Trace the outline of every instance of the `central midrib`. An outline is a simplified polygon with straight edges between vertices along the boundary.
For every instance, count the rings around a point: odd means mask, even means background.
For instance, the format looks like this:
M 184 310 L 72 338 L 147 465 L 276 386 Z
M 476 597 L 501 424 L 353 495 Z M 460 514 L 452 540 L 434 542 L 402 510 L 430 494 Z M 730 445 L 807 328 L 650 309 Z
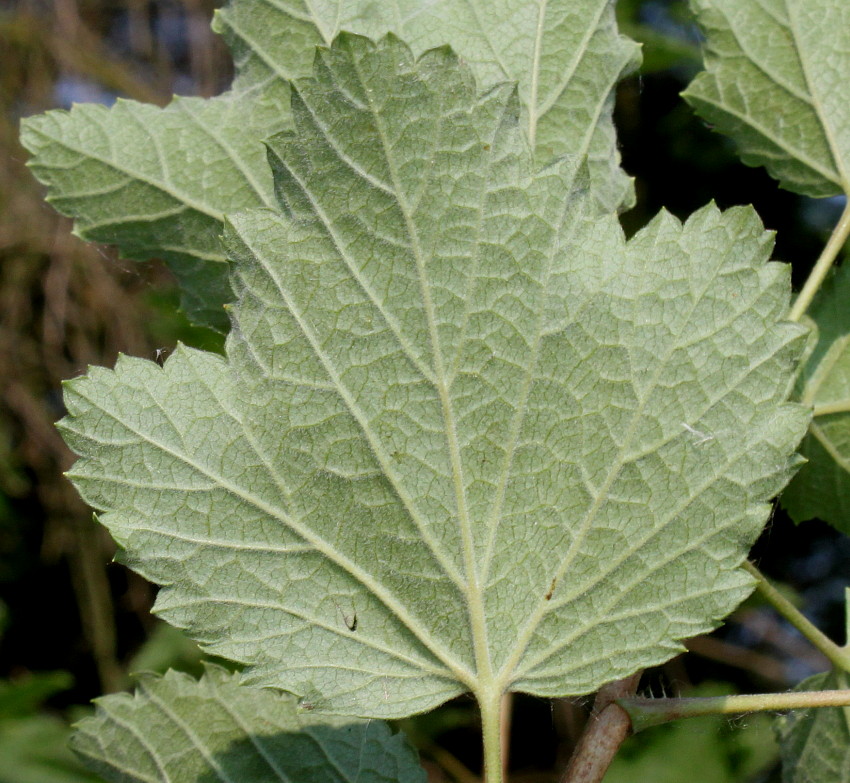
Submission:
M 474 557 L 474 546 L 469 512 L 464 485 L 463 468 L 453 408 L 448 390 L 446 370 L 437 332 L 435 311 L 426 274 L 424 256 L 417 228 L 412 220 L 411 211 L 403 195 L 399 177 L 390 152 L 391 146 L 379 112 L 375 110 L 370 92 L 355 61 L 354 65 L 368 101 L 380 140 L 392 183 L 410 240 L 416 267 L 432 352 L 435 379 L 443 415 L 463 550 L 463 560 L 467 581 L 467 603 L 476 669 L 476 681 L 467 684 L 477 696 L 492 689 L 493 674 L 487 635 L 487 627 L 482 594 Z

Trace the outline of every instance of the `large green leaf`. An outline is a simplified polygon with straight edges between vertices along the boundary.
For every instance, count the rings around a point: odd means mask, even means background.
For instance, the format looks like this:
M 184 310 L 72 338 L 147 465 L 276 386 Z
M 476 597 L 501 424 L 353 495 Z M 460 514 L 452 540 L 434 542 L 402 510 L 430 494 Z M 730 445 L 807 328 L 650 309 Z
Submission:
M 270 176 L 260 140 L 289 126 L 289 79 L 309 74 L 317 44 L 330 41 L 343 28 L 375 35 L 390 31 L 409 37 L 417 53 L 448 42 L 468 61 L 484 85 L 517 79 L 526 111 L 524 123 L 542 163 L 557 155 L 588 156 L 595 195 L 606 210 L 632 201 L 630 181 L 620 169 L 611 114 L 616 83 L 635 63 L 637 45 L 617 34 L 611 0 L 561 0 L 557 2 L 506 0 L 478 9 L 475 1 L 375 3 L 371 0 L 310 3 L 263 0 L 234 0 L 218 14 L 216 25 L 234 54 L 238 75 L 231 92 L 213 99 L 177 98 L 165 109 L 122 100 L 112 108 L 85 104 L 25 121 L 21 140 L 33 155 L 30 165 L 37 177 L 49 187 L 49 201 L 62 213 L 76 218 L 75 232 L 85 239 L 117 244 L 124 255 L 135 260 L 162 257 L 177 274 L 183 291 L 183 306 L 194 320 L 223 330 L 228 324 L 220 306 L 232 298 L 219 239 L 223 214 L 257 206 L 272 206 Z
M 683 95 L 701 115 L 739 143 L 743 160 L 750 165 L 763 165 L 785 188 L 818 198 L 850 191 L 850 103 L 847 99 L 847 75 L 850 71 L 850 5 L 844 0 L 690 0 L 707 37 L 705 56 L 707 70 L 699 75 Z
M 798 523 L 817 516 L 850 535 L 850 313 L 846 304 L 850 301 L 850 266 L 844 265 L 823 285 L 809 311 L 817 326 L 818 342 L 805 366 L 801 379 L 800 397 L 803 403 L 813 408 L 814 416 L 809 432 L 800 450 L 808 461 L 801 469 L 782 496 L 783 505 Z
M 510 86 L 477 96 L 474 78 L 448 49 L 432 50 L 416 65 L 402 43 L 346 37 L 320 53 L 314 78 L 292 93 L 296 132 L 275 137 L 269 150 L 285 215 L 259 210 L 233 217 L 226 233 L 239 297 L 225 359 L 183 348 L 163 366 L 129 357 L 68 384 L 63 432 L 81 458 L 70 475 L 123 547 L 126 562 L 162 585 L 157 610 L 216 654 L 250 664 L 252 681 L 287 689 L 328 710 L 387 717 L 422 711 L 466 690 L 489 700 L 508 687 L 542 695 L 580 694 L 676 654 L 680 640 L 712 627 L 751 590 L 751 580 L 737 567 L 770 513 L 766 502 L 788 481 L 809 413 L 784 401 L 804 336 L 802 327 L 782 322 L 790 298 L 787 267 L 767 262 L 772 244 L 752 210 L 705 208 L 683 225 L 664 213 L 627 244 L 615 216 L 600 217 L 569 161 L 537 172 L 518 124 L 521 109 Z
M 181 673 L 169 672 L 162 678 L 150 675 L 143 677 L 135 694 L 112 695 L 96 700 L 98 714 L 79 723 L 71 744 L 88 766 L 110 783 L 214 783 L 291 783 L 425 783 L 425 774 L 414 751 L 401 734 L 392 734 L 385 723 L 315 715 L 298 709 L 293 696 L 238 685 L 238 676 L 211 667 L 199 681 Z

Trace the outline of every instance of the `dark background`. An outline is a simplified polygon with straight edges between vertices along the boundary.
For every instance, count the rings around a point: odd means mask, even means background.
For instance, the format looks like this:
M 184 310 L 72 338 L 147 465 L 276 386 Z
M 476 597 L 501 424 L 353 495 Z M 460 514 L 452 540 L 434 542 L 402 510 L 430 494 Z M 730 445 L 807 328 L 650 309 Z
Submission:
M 211 96 L 226 88 L 233 72 L 226 48 L 209 31 L 212 0 L 9 0 L 0 3 L 0 566 L 0 783 L 77 783 L 90 780 L 63 747 L 69 719 L 82 714 L 93 697 L 130 686 L 129 672 L 173 666 L 196 671 L 201 656 L 190 642 L 149 615 L 155 588 L 110 560 L 115 548 L 61 474 L 73 460 L 52 425 L 63 414 L 60 380 L 81 374 L 89 364 L 112 365 L 118 351 L 154 359 L 178 341 L 215 350 L 221 345 L 213 334 L 191 327 L 175 310 L 177 296 L 171 276 L 160 263 L 138 264 L 121 260 L 111 249 L 84 244 L 70 235 L 71 224 L 43 203 L 43 192 L 25 168 L 26 155 L 17 142 L 19 118 L 84 100 L 111 103 L 118 95 L 164 105 L 173 93 Z M 814 201 L 780 190 L 762 169 L 745 168 L 737 159 L 734 145 L 698 120 L 678 95 L 699 68 L 699 35 L 682 1 L 620 2 L 622 29 L 644 43 L 645 68 L 620 86 L 616 115 L 624 167 L 636 180 L 638 205 L 621 218 L 632 234 L 663 207 L 683 218 L 712 199 L 721 207 L 753 203 L 766 226 L 777 231 L 775 258 L 792 263 L 795 283 L 803 281 L 840 212 L 840 199 Z M 827 664 L 771 610 L 751 599 L 716 633 L 688 642 L 691 652 L 646 675 L 641 689 L 661 695 L 697 688 L 746 691 L 785 690 Z M 850 568 L 849 541 L 816 520 L 797 529 L 778 508 L 753 554 L 767 574 L 783 584 L 820 628 L 842 643 L 843 591 Z M 685 781 L 687 770 L 661 772 L 667 746 L 689 747 L 699 768 L 719 771 L 721 781 L 779 780 L 769 729 L 760 721 L 731 724 L 721 720 L 689 728 L 659 729 L 636 738 L 623 750 L 618 780 Z M 516 697 L 511 748 L 512 781 L 555 781 L 586 718 L 587 703 Z M 463 698 L 430 715 L 407 721 L 404 726 L 421 750 L 432 780 L 473 781 L 479 760 L 476 712 Z

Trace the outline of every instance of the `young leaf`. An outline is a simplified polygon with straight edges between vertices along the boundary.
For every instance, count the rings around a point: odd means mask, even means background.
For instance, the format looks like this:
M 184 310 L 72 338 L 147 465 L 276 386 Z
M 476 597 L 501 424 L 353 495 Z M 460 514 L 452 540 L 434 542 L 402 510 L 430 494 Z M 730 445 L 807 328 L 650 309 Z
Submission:
M 690 0 L 707 37 L 705 56 L 707 70 L 696 78 L 683 95 L 701 116 L 738 142 L 744 162 L 754 166 L 763 165 L 787 189 L 818 198 L 850 191 L 850 104 L 846 97 L 846 74 L 850 72 L 850 5 L 844 0 Z
M 251 664 L 252 681 L 289 690 L 328 710 L 389 718 L 425 710 L 464 690 L 490 702 L 508 687 L 540 695 L 581 694 L 676 654 L 681 639 L 711 628 L 749 592 L 752 581 L 737 567 L 767 518 L 769 500 L 788 481 L 809 415 L 784 401 L 805 330 L 781 321 L 789 304 L 788 268 L 767 262 L 772 242 L 751 210 L 706 207 L 683 225 L 664 213 L 627 244 L 614 215 L 602 217 L 565 162 L 536 173 L 519 124 L 519 104 L 508 86 L 477 96 L 474 78 L 448 49 L 431 50 L 416 64 L 403 43 L 345 36 L 317 58 L 316 75 L 293 91 L 294 132 L 273 139 L 269 151 L 285 215 L 260 210 L 233 217 L 226 234 L 238 295 L 225 359 L 181 347 L 162 367 L 130 357 L 68 384 L 63 432 L 81 458 L 70 475 L 121 544 L 126 562 L 162 585 L 157 610 L 216 654 Z
M 782 495 L 782 503 L 796 522 L 818 517 L 850 535 L 850 320 L 846 304 L 850 299 L 850 267 L 845 265 L 837 270 L 833 277 L 825 283 L 808 312 L 818 326 L 818 344 L 806 363 L 801 380 L 801 402 L 814 408 L 814 417 L 808 434 L 800 448 L 807 461 Z
M 317 43 L 329 43 L 342 27 L 365 33 L 401 32 L 411 37 L 418 52 L 447 42 L 453 44 L 487 86 L 504 80 L 518 80 L 526 111 L 524 123 L 541 161 L 565 154 L 588 157 L 596 196 L 606 209 L 632 203 L 631 182 L 620 169 L 611 114 L 616 82 L 635 65 L 637 45 L 617 34 L 611 0 L 547 3 L 507 0 L 481 14 L 470 4 L 460 2 L 377 4 L 369 0 L 306 5 L 303 9 L 259 0 L 233 0 L 218 14 L 215 27 L 223 34 L 234 55 L 238 75 L 231 92 L 213 99 L 177 98 L 165 109 L 121 100 L 112 108 L 87 104 L 24 121 L 21 141 L 33 156 L 30 165 L 35 175 L 50 188 L 49 201 L 62 213 L 76 218 L 75 232 L 84 239 L 117 244 L 124 256 L 134 259 L 163 258 L 178 276 L 183 294 L 182 305 L 192 320 L 224 331 L 228 323 L 221 306 L 232 298 L 219 239 L 223 214 L 257 206 L 273 206 L 270 177 L 260 140 L 289 126 L 289 80 L 309 74 Z
M 119 694 L 97 699 L 97 715 L 79 722 L 71 744 L 89 768 L 110 783 L 203 783 L 211 780 L 238 783 L 346 783 L 355 779 L 360 783 L 425 783 L 425 774 L 414 751 L 401 733 L 393 735 L 385 723 L 315 715 L 298 709 L 293 696 L 238 685 L 238 677 L 211 666 L 199 681 L 173 670 L 160 677 L 144 675 L 135 694 Z

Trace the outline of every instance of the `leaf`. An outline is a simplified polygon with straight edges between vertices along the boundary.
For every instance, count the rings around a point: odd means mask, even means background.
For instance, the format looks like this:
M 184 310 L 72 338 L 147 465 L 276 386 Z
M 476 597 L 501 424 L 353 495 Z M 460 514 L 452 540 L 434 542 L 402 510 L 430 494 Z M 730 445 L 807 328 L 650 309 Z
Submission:
M 271 783 L 275 781 L 305 783 L 340 783 L 356 780 L 360 783 L 425 783 L 425 775 L 415 752 L 401 733 L 393 735 L 386 723 L 319 716 L 298 710 L 293 696 L 239 685 L 237 676 L 211 666 L 199 681 L 179 672 L 167 672 L 163 677 L 143 676 L 135 695 L 123 694 L 96 699 L 98 714 L 79 723 L 71 744 L 89 767 L 110 783 L 212 783 L 220 780 L 233 783 Z
M 468 690 L 489 701 L 507 688 L 542 695 L 583 694 L 680 651 L 679 640 L 712 628 L 752 590 L 739 564 L 770 513 L 766 502 L 786 483 L 797 460 L 791 456 L 808 423 L 808 412 L 784 401 L 806 330 L 787 322 L 789 270 L 767 261 L 772 242 L 751 209 L 703 209 L 683 225 L 664 212 L 626 245 L 615 215 L 601 217 L 568 161 L 536 172 L 519 127 L 519 102 L 509 86 L 477 95 L 473 77 L 448 49 L 431 50 L 416 64 L 402 42 L 343 36 L 332 49 L 320 50 L 314 79 L 300 82 L 292 97 L 296 132 L 273 138 L 269 153 L 285 214 L 257 210 L 233 217 L 226 232 L 238 295 L 225 359 L 180 347 L 164 365 L 123 357 L 114 372 L 98 368 L 68 384 L 63 432 L 80 459 L 70 476 L 124 549 L 124 561 L 161 585 L 157 610 L 215 654 L 251 665 L 250 681 L 293 691 L 320 709 L 381 717 L 411 715 Z
M 742 160 L 752 166 L 762 165 L 787 189 L 810 196 L 821 197 L 850 192 L 850 105 L 846 98 L 846 74 L 850 72 L 850 5 L 844 0 L 690 0 L 708 40 L 704 52 L 707 70 L 698 76 L 683 95 L 703 118 L 734 138 L 740 146 Z
M 642 76 L 670 70 L 693 75 L 702 67 L 702 53 L 690 11 L 686 4 L 678 3 L 652 7 L 649 11 L 642 0 L 616 0 L 616 15 L 619 29 L 627 36 L 639 42 L 641 50 L 640 72 Z
M 793 711 L 775 720 L 775 729 L 780 745 L 783 773 L 783 783 L 850 783 L 850 707 L 825 707 Z M 799 684 L 794 690 L 803 691 L 850 689 L 850 673 L 836 669 L 829 672 L 810 677 Z M 850 641 L 850 587 L 845 592 L 846 614 L 846 639 Z
M 632 201 L 631 182 L 620 169 L 612 116 L 615 83 L 636 64 L 636 44 L 617 35 L 611 0 L 590 0 L 529 3 L 525 0 L 505 0 L 483 13 L 471 2 L 416 2 L 376 4 L 373 0 L 311 4 L 233 0 L 218 14 L 215 28 L 223 34 L 234 55 L 238 75 L 231 92 L 213 99 L 177 98 L 166 108 L 119 100 L 113 108 L 85 104 L 24 121 L 21 141 L 33 156 L 29 164 L 37 178 L 49 187 L 49 200 L 57 210 L 76 219 L 75 233 L 84 239 L 118 245 L 123 255 L 134 260 L 162 257 L 178 277 L 183 293 L 182 305 L 193 320 L 223 331 L 228 325 L 221 306 L 232 299 L 220 240 L 222 215 L 251 207 L 272 206 L 271 181 L 260 140 L 289 126 L 289 79 L 309 75 L 317 43 L 329 43 L 342 27 L 375 34 L 391 31 L 410 37 L 417 52 L 449 42 L 465 57 L 485 84 L 518 79 L 527 110 L 525 123 L 542 162 L 561 155 L 589 156 L 594 187 L 603 206 L 613 208 Z
M 67 748 L 69 727 L 54 716 L 35 715 L 24 718 L 0 721 L 0 757 L 4 763 L 0 767 L 0 783 L 99 783 L 100 779 L 83 768 Z
M 850 322 L 846 305 L 850 298 L 850 267 L 842 266 L 821 288 L 809 311 L 819 330 L 817 345 L 806 363 L 801 379 L 801 402 L 814 409 L 814 417 L 808 434 L 801 447 L 801 452 L 808 460 L 783 494 L 782 503 L 797 523 L 817 517 L 850 535 Z
M 38 709 L 46 699 L 71 687 L 74 680 L 66 670 L 33 674 L 9 680 L 0 680 L 0 779 L 0 783 L 98 783 L 99 779 L 85 770 L 68 749 L 67 744 L 70 729 L 64 721 L 52 715 L 40 714 Z
M 125 257 L 139 261 L 160 256 L 177 275 L 182 291 L 182 306 L 194 321 L 223 331 L 229 324 L 221 306 L 232 299 L 220 237 L 224 213 L 250 207 L 273 206 L 272 187 L 261 139 L 289 126 L 289 79 L 310 73 L 315 45 L 323 41 L 311 16 L 283 5 L 244 0 L 219 13 L 217 25 L 234 54 L 238 75 L 230 92 L 212 99 L 177 97 L 165 108 L 120 99 L 112 108 L 91 104 L 76 105 L 70 112 L 55 110 L 23 122 L 21 141 L 33 156 L 29 164 L 37 178 L 49 187 L 48 201 L 61 213 L 75 218 L 75 233 L 85 240 L 117 244 Z
M 220 305 L 232 298 L 219 239 L 224 212 L 270 203 L 271 180 L 263 173 L 263 151 L 258 139 L 286 126 L 283 113 L 276 105 L 284 105 L 284 96 L 270 91 L 265 103 L 234 93 L 209 101 L 193 98 L 177 98 L 165 109 L 120 99 L 112 109 L 92 104 L 77 105 L 69 112 L 55 111 L 25 121 L 21 141 L 33 156 L 29 164 L 37 178 L 49 187 L 48 201 L 61 213 L 76 218 L 74 233 L 85 240 L 116 244 L 124 256 L 138 261 L 160 256 L 177 276 L 182 292 L 181 305 L 193 321 L 222 331 L 228 323 Z
M 67 745 L 70 729 L 63 721 L 53 716 L 35 714 L 13 719 L 6 718 L 0 719 L 0 783 L 98 783 L 100 779 L 85 769 L 68 749 Z
M 55 694 L 66 691 L 73 686 L 73 678 L 69 672 L 60 670 L 49 672 L 43 672 L 9 680 L 0 680 L 0 719 L 11 719 L 34 714 L 42 703 Z
M 417 55 L 431 48 L 447 44 L 469 65 L 483 88 L 506 81 L 517 82 L 523 113 L 521 122 L 540 165 L 562 156 L 588 157 L 591 187 L 604 212 L 634 206 L 632 180 L 622 171 L 612 116 L 617 82 L 636 69 L 640 61 L 638 44 L 618 33 L 612 0 L 499 0 L 482 4 L 481 0 L 393 0 L 380 4 L 373 1 L 360 1 L 361 13 L 353 13 L 341 28 L 375 37 L 391 31 L 406 40 Z
M 850 708 L 826 707 L 792 711 L 777 720 L 776 729 L 780 744 L 783 770 L 783 783 L 850 783 Z M 828 673 L 816 675 L 801 682 L 795 690 L 807 691 L 841 689 L 850 688 L 850 676 L 845 672 L 834 670 Z

